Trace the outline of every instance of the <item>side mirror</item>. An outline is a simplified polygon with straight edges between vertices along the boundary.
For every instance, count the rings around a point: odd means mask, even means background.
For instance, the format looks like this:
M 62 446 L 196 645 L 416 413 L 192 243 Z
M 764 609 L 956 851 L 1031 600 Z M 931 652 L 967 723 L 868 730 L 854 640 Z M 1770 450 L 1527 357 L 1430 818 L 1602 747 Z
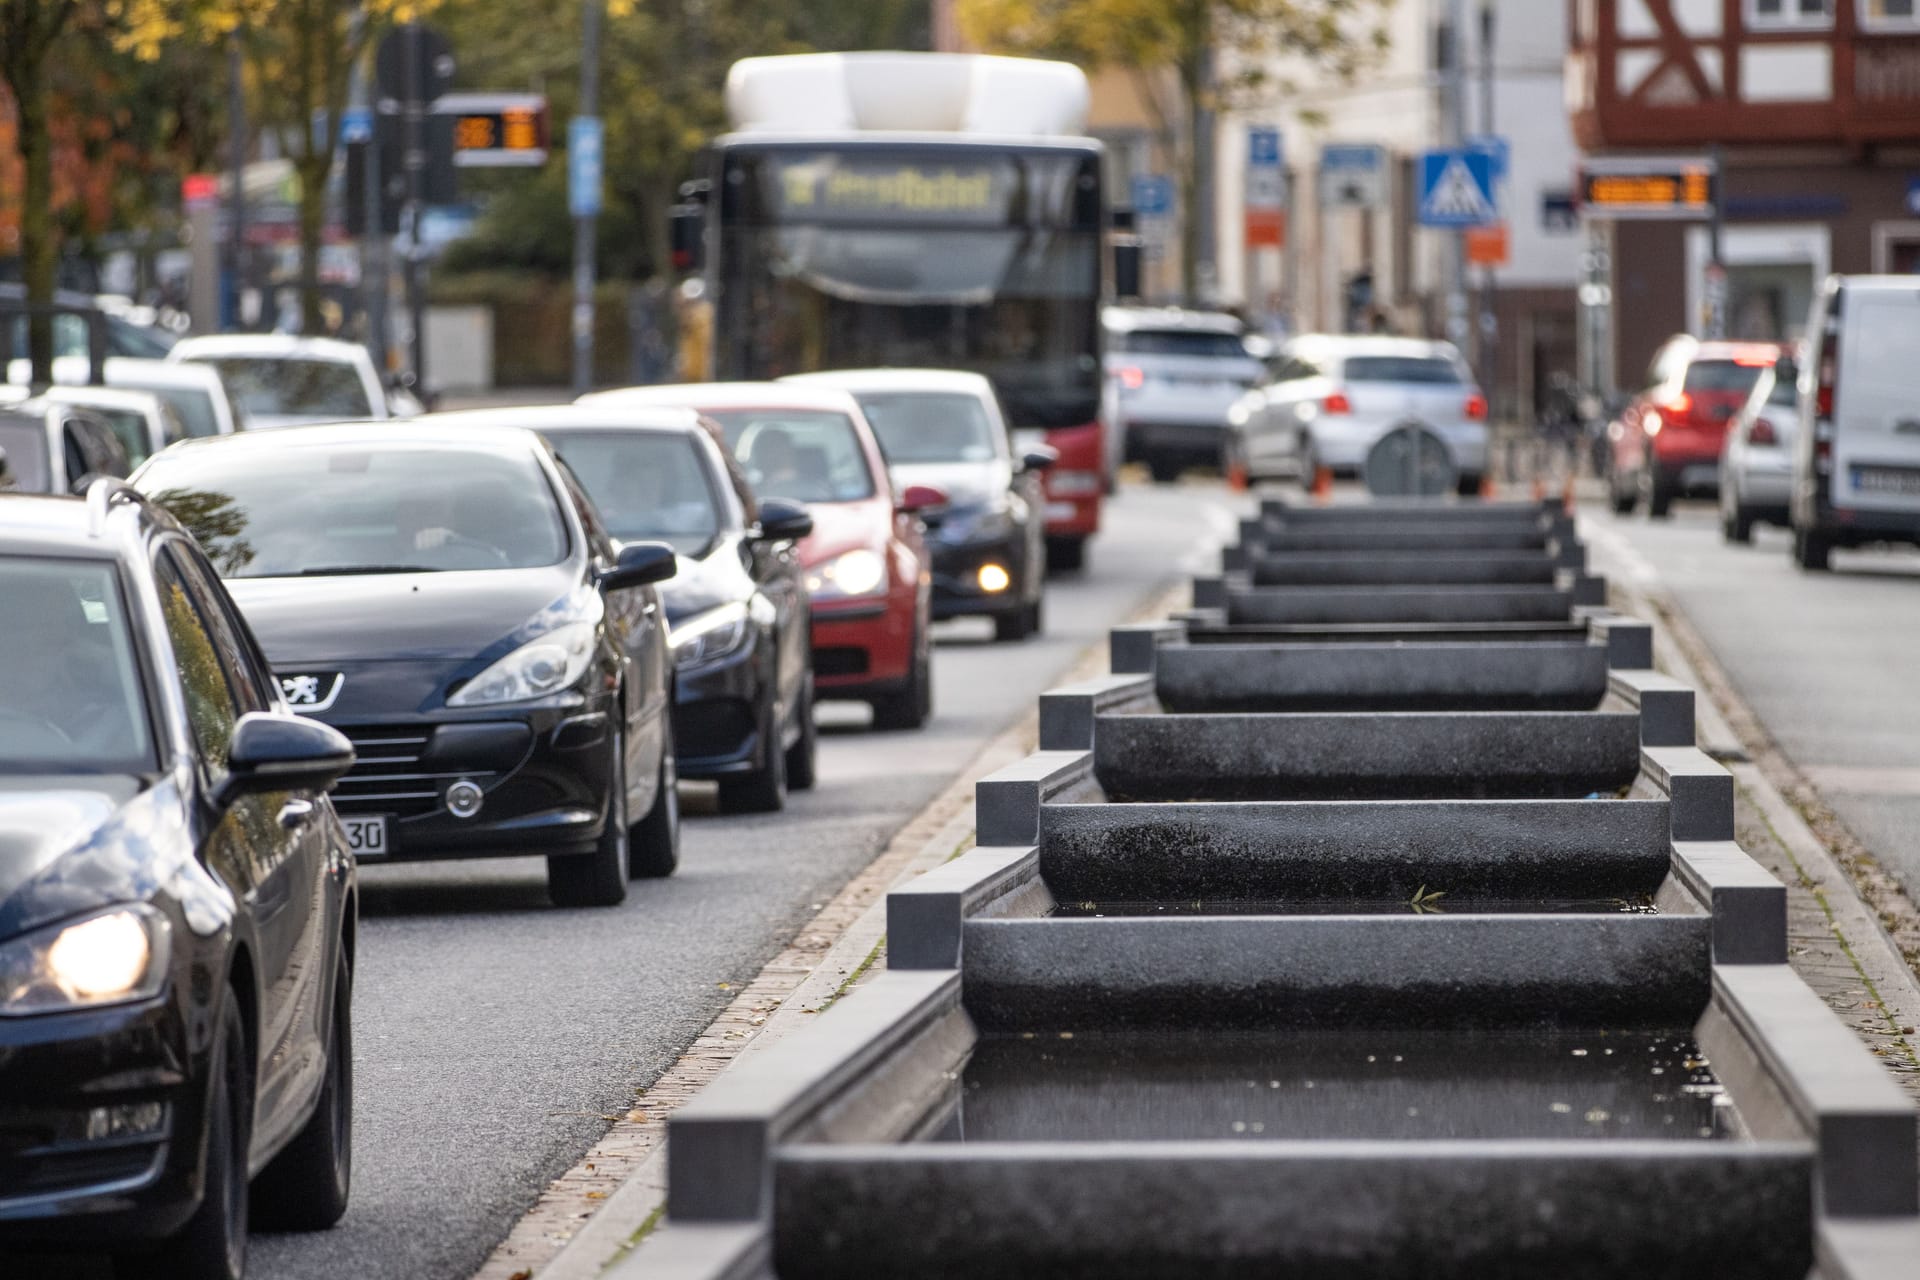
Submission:
M 1026 471 L 1043 472 L 1055 466 L 1059 459 L 1058 450 L 1050 446 L 1039 445 L 1030 447 L 1021 455 L 1021 464 Z
M 813 531 L 813 518 L 803 505 L 786 499 L 766 498 L 759 502 L 759 518 L 754 540 L 768 542 L 802 540 Z
M 907 486 L 899 496 L 896 505 L 898 511 L 909 514 L 918 514 L 934 508 L 946 506 L 950 500 L 943 491 L 928 485 L 915 484 Z
M 641 541 L 621 545 L 614 566 L 600 573 L 598 584 L 603 591 L 625 590 L 670 579 L 677 574 L 677 559 L 673 548 L 666 543 Z
M 243 715 L 235 725 L 228 747 L 228 776 L 217 799 L 222 805 L 239 796 L 266 792 L 329 789 L 355 762 L 355 749 L 345 736 L 326 724 L 300 716 L 254 712 Z

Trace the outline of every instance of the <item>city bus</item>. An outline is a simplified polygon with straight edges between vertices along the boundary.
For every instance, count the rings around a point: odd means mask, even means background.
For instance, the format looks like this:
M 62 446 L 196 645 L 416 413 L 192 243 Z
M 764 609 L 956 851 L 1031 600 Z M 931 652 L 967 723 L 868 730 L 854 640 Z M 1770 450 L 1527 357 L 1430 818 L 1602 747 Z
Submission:
M 1077 569 L 1100 522 L 1104 481 L 1100 304 L 1105 273 L 1105 207 L 1101 144 L 1083 135 L 1088 89 L 1084 74 L 1067 64 L 972 55 L 873 53 L 751 58 L 734 64 L 726 88 L 732 130 L 705 150 L 695 192 L 711 326 L 709 372 L 719 379 L 762 379 L 818 370 L 887 366 L 967 369 L 989 376 L 1016 431 L 1039 433 L 1060 458 L 1045 476 L 1049 564 Z

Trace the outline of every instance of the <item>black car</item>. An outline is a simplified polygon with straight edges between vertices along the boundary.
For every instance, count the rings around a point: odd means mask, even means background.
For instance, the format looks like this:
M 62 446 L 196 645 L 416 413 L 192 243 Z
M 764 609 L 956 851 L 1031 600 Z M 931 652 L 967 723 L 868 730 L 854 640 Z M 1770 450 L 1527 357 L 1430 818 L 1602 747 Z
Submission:
M 531 431 L 422 420 L 317 426 L 183 442 L 143 465 L 134 480 L 195 532 L 260 638 L 291 706 L 343 729 L 360 755 L 335 798 L 361 861 L 546 854 L 550 895 L 559 906 L 611 905 L 625 899 L 627 878 L 669 875 L 677 864 L 679 828 L 668 700 L 670 666 L 656 583 L 675 571 L 671 547 L 635 542 L 616 552 L 590 502 L 544 442 Z
M 816 752 L 809 603 L 794 543 L 812 530 L 812 520 L 801 505 L 772 497 L 758 502 L 714 427 L 691 410 L 570 408 L 535 411 L 516 420 L 534 421 L 587 489 L 615 539 L 664 539 L 679 552 L 679 574 L 661 590 L 670 625 L 676 673 L 675 733 L 681 777 L 718 780 L 721 809 L 736 812 L 779 810 L 787 788 L 806 789 L 814 785 Z
M 982 375 L 954 370 L 870 369 L 799 375 L 785 380 L 828 385 L 853 393 L 877 435 L 897 488 L 924 487 L 942 494 L 946 502 L 921 511 L 932 564 L 932 608 L 935 619 L 977 615 L 992 618 L 998 640 L 1019 640 L 1042 630 L 1046 568 L 1045 507 L 1041 476 L 1057 460 L 1054 451 L 1042 444 L 1017 452 L 992 383 Z
M 356 895 L 355 865 L 326 790 L 353 761 L 352 746 L 332 728 L 290 714 L 253 638 L 204 557 L 179 526 L 118 481 L 99 480 L 86 499 L 0 496 L 0 929 L 0 1261 L 28 1251 L 81 1250 L 129 1255 L 125 1272 L 145 1276 L 238 1277 L 244 1269 L 249 1213 L 257 1224 L 317 1230 L 344 1213 L 350 1186 L 351 1007 Z

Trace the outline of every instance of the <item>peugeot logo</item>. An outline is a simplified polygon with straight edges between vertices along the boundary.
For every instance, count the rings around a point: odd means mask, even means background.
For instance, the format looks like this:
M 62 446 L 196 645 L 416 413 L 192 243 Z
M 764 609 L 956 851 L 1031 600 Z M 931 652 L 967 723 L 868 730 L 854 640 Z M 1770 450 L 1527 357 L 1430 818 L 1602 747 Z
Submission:
M 343 673 L 299 673 L 276 676 L 283 695 L 290 708 L 303 711 L 321 711 L 330 708 L 338 697 L 344 682 Z

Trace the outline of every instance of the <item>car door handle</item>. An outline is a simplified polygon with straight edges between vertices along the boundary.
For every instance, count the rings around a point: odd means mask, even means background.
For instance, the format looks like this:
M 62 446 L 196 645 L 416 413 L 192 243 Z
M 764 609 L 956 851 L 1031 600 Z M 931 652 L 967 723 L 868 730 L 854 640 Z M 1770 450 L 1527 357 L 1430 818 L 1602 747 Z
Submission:
M 315 804 L 310 800 L 291 798 L 284 803 L 278 815 L 280 825 L 284 829 L 293 830 L 305 826 L 312 818 L 316 810 Z

